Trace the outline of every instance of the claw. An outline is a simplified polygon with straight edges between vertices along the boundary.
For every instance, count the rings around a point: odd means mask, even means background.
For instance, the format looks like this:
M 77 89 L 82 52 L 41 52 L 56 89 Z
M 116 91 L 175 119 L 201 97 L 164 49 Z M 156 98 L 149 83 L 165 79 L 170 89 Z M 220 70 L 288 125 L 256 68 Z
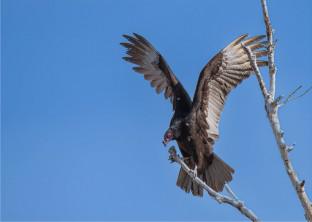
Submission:
M 193 174 L 193 179 L 197 177 L 198 173 L 197 172 L 197 165 L 194 166 L 196 167 L 192 170 L 191 170 Z
M 191 159 L 191 157 L 183 157 L 183 161 L 186 161 Z

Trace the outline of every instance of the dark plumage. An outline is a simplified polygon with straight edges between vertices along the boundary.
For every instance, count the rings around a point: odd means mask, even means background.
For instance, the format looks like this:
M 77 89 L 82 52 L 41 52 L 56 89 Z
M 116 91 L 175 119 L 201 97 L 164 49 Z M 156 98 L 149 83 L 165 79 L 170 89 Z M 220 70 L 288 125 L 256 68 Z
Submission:
M 150 82 L 151 86 L 155 88 L 157 93 L 163 92 L 166 99 L 169 98 L 173 105 L 174 114 L 171 120 L 170 125 L 164 136 L 164 144 L 166 144 L 171 140 L 176 140 L 185 161 L 191 169 L 197 169 L 197 175 L 212 188 L 217 191 L 222 191 L 225 184 L 232 180 L 233 169 L 216 155 L 213 151 L 213 146 L 219 135 L 218 127 L 221 113 L 228 95 L 232 90 L 252 73 L 252 68 L 249 63 L 248 56 L 241 44 L 242 43 L 250 48 L 257 57 L 265 56 L 269 53 L 266 48 L 266 42 L 260 42 L 265 36 L 257 36 L 247 39 L 247 35 L 240 36 L 213 57 L 203 69 L 200 74 L 197 85 L 194 97 L 192 101 L 183 86 L 171 70 L 162 56 L 144 37 L 134 33 L 133 36 L 123 35 L 129 42 L 121 43 L 127 50 L 127 57 L 123 57 L 127 61 L 138 65 L 133 68 L 136 72 L 143 74 L 144 78 Z M 192 191 L 193 196 L 203 196 L 203 189 L 193 182 L 181 167 L 177 181 L 177 185 L 187 192 Z M 266 66 L 268 61 L 263 61 L 257 60 L 258 66 Z

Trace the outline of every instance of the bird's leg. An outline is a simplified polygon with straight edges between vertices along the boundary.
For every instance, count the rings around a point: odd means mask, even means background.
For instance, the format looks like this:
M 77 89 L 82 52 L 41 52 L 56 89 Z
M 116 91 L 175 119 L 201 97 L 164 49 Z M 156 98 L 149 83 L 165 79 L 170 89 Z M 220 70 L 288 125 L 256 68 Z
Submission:
M 197 171 L 198 173 L 197 169 L 197 165 L 195 165 L 194 170 L 194 174 L 196 178 L 198 174 Z
M 191 159 L 191 157 L 183 157 L 183 159 L 182 157 L 183 161 L 187 161 Z
M 193 179 L 197 177 L 197 166 L 195 163 L 195 166 L 193 170 L 191 170 L 191 171 L 193 175 Z

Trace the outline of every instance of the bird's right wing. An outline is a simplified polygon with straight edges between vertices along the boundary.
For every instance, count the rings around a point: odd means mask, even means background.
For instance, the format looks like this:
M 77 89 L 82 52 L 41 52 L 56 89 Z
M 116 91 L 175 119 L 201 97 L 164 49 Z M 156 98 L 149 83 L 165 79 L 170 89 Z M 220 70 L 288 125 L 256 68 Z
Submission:
M 145 38 L 135 33 L 134 32 L 133 36 L 123 35 L 128 41 L 120 44 L 126 48 L 127 48 L 127 56 L 122 58 L 125 60 L 132 63 L 138 65 L 132 69 L 139 73 L 143 74 L 144 78 L 150 82 L 151 86 L 155 88 L 158 94 L 164 92 L 165 99 L 170 98 L 170 101 L 172 101 L 174 110 L 181 108 L 191 109 L 191 100 L 188 94 L 182 85 L 171 70 L 162 56 Z
M 219 135 L 219 131 L 218 129 L 220 117 L 222 111 L 228 94 L 239 84 L 245 79 L 248 78 L 253 71 L 247 54 L 242 45 L 248 46 L 257 57 L 265 56 L 269 53 L 266 48 L 267 42 L 260 42 L 266 36 L 257 36 L 247 39 L 245 39 L 248 35 L 242 35 L 235 40 L 211 59 L 201 72 L 198 82 L 194 98 L 193 107 L 193 111 L 196 115 L 196 130 L 197 134 L 201 135 L 202 140 L 207 140 L 211 142 L 215 141 Z M 262 61 L 257 59 L 257 66 L 267 66 L 267 61 Z

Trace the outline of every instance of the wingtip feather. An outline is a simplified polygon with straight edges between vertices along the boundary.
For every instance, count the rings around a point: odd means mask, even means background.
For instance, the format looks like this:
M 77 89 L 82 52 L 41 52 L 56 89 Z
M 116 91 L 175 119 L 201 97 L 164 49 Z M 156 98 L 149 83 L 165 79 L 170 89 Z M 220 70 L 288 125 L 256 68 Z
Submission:
M 121 58 L 124 59 L 122 60 L 129 61 L 129 57 L 125 57 L 127 56 Z
M 248 36 L 247 32 L 246 34 L 244 34 L 238 37 L 233 41 L 225 48 L 224 49 L 223 51 L 225 51 L 230 48 L 235 46 Z
M 132 36 L 125 34 L 124 34 L 121 36 L 127 39 L 128 39 Z
M 144 38 L 142 36 L 137 33 L 133 32 L 133 35 L 137 38 Z
M 245 40 L 243 43 L 247 46 L 255 42 L 259 42 L 261 40 L 265 37 L 267 36 L 263 35 L 258 35 L 256 36 L 255 36 Z
M 120 45 L 126 48 L 130 48 L 129 47 L 131 44 L 127 42 L 121 42 Z

